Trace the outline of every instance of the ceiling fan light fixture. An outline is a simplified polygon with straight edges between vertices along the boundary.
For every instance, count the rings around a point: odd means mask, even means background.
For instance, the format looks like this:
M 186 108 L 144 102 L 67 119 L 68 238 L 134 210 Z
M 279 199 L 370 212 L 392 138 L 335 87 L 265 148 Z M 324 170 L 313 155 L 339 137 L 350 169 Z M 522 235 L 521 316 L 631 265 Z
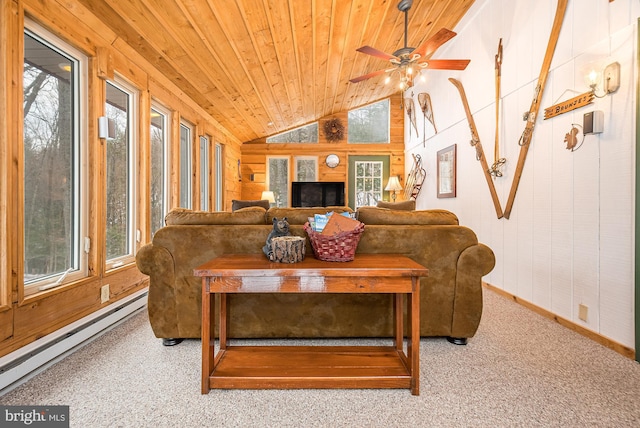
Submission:
M 398 8 L 404 15 L 404 46 L 391 54 L 381 51 L 370 46 L 363 46 L 355 50 L 389 62 L 394 67 L 369 73 L 354 79 L 349 80 L 353 83 L 359 82 L 384 73 L 388 73 L 385 79 L 385 84 L 389 83 L 397 72 L 399 80 L 398 87 L 403 91 L 413 86 L 415 74 L 420 74 L 421 69 L 426 69 L 431 64 L 431 68 L 443 70 L 464 70 L 470 60 L 424 60 L 419 62 L 421 58 L 428 59 L 443 44 L 456 35 L 453 31 L 443 28 L 424 41 L 418 48 L 408 47 L 408 12 L 414 0 L 399 0 Z M 426 79 L 421 75 L 421 82 Z

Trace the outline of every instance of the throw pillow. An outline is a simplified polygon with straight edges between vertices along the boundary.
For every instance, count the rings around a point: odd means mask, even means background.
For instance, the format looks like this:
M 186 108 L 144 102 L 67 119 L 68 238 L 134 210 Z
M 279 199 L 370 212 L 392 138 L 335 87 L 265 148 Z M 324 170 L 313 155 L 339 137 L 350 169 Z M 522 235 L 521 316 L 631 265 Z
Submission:
M 238 210 L 237 212 L 226 212 L 222 211 L 218 212 L 196 211 L 182 208 L 175 208 L 168 213 L 165 218 L 165 223 L 167 226 L 172 225 L 256 225 L 265 224 L 265 217 L 266 209 L 259 207 L 249 207 L 247 208 Z
M 457 216 L 451 212 L 439 209 L 429 210 L 407 211 L 373 207 L 360 207 L 357 212 L 357 219 L 363 223 L 370 225 L 459 225 Z

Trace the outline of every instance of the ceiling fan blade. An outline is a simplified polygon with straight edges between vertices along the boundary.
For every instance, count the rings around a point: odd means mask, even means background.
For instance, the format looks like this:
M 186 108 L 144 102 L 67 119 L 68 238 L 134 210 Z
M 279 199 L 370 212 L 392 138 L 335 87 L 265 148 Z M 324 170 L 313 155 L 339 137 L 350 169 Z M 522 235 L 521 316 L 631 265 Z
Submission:
M 363 46 L 355 50 L 362 53 L 363 53 L 382 59 L 386 60 L 397 59 L 396 57 L 390 54 L 388 54 L 375 48 L 368 46 Z
M 384 69 L 383 69 L 377 71 L 366 74 L 353 79 L 350 79 L 350 82 L 355 83 L 374 77 L 384 73 L 388 70 Z
M 421 58 L 427 57 L 434 53 L 440 46 L 455 36 L 457 33 L 454 32 L 445 28 L 443 28 L 434 35 L 428 39 L 420 46 L 413 51 L 411 55 L 419 54 Z
M 427 69 L 453 70 L 464 70 L 471 61 L 467 59 L 437 59 L 435 60 L 427 60 Z M 421 65 L 425 63 L 421 63 Z

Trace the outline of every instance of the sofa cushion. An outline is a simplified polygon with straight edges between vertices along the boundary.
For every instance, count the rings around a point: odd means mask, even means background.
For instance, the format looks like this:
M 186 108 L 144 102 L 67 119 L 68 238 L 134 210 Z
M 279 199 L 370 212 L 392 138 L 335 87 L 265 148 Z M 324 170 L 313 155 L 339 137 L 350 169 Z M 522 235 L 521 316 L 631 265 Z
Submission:
M 371 207 L 360 207 L 357 211 L 357 219 L 365 224 L 378 225 L 459 225 L 458 217 L 450 211 L 437 209 L 431 210 L 403 211 L 405 210 L 393 210 L 385 208 Z
M 261 207 L 254 206 L 241 209 L 234 212 L 219 212 L 197 211 L 181 208 L 176 208 L 172 210 L 166 215 L 165 220 L 166 225 L 260 225 L 265 224 L 265 216 L 266 210 Z
M 409 210 L 407 211 L 415 210 L 416 205 L 415 200 L 410 200 L 406 201 L 398 202 L 393 202 L 377 201 L 377 208 L 385 208 L 399 210 Z
M 255 206 L 264 208 L 266 210 L 270 209 L 270 204 L 268 200 L 232 200 L 232 211 L 236 211 L 243 208 L 251 207 L 255 207 Z
M 328 212 L 335 212 L 339 213 L 346 212 L 354 212 L 349 206 L 330 206 L 328 207 L 310 207 L 288 208 L 282 208 L 274 207 L 268 210 L 266 216 L 266 223 L 271 225 L 274 217 L 279 218 L 286 217 L 289 224 L 303 225 L 308 219 L 308 217 L 312 217 L 316 214 L 325 214 Z

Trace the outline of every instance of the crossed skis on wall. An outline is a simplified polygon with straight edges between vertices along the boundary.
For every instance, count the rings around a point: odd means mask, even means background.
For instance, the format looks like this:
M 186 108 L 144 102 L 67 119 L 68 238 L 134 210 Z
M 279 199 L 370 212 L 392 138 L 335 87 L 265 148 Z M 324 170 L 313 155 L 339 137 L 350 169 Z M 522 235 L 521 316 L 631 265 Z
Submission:
M 536 120 L 554 52 L 558 39 L 567 6 L 569 0 L 559 0 L 550 36 L 538 81 L 529 111 L 526 116 L 527 123 L 518 143 L 520 147 L 520 151 L 516 168 L 508 199 L 503 212 L 492 177 L 499 176 L 497 163 L 504 159 L 499 159 L 496 148 L 496 163 L 490 168 L 487 163 L 482 145 L 467 100 L 463 85 L 459 80 L 452 78 L 448 79 L 459 91 L 471 132 L 471 139 L 470 144 L 476 149 L 476 158 L 480 163 L 490 191 L 498 220 L 503 217 L 509 219 L 513 206 L 517 190 L 528 151 L 532 138 Z M 501 43 L 496 58 L 496 84 L 499 83 L 498 61 L 502 62 Z

